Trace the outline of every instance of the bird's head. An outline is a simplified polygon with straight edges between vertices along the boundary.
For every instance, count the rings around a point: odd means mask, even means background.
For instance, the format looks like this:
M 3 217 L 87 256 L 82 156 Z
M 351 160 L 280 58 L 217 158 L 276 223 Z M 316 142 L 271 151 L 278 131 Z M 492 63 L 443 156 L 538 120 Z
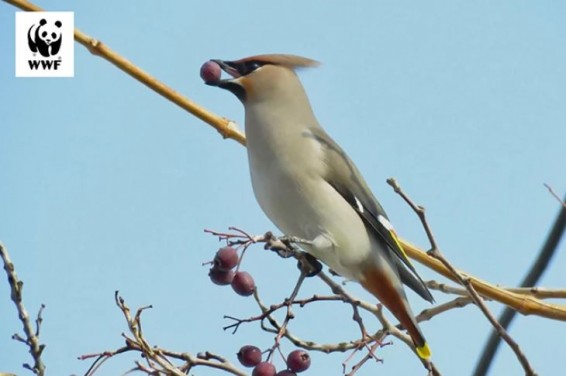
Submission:
M 295 55 L 277 54 L 267 54 L 254 56 L 232 61 L 214 59 L 206 63 L 201 70 L 201 75 L 207 85 L 219 87 L 230 91 L 240 99 L 244 104 L 255 101 L 268 99 L 271 95 L 280 97 L 293 92 L 297 85 L 303 89 L 295 73 L 295 69 L 319 66 L 317 61 Z M 220 69 L 232 77 L 225 79 L 221 79 L 221 73 Z

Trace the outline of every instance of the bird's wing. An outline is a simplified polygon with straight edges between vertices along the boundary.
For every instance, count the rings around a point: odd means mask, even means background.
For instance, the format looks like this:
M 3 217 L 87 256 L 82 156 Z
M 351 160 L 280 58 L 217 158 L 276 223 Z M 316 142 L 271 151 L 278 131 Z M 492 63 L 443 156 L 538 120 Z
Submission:
M 433 297 L 407 256 L 401 245 L 393 227 L 390 223 L 384 210 L 374 196 L 354 164 L 338 145 L 325 133 L 323 129 L 318 127 L 310 130 L 310 135 L 318 140 L 323 145 L 327 173 L 325 178 L 352 207 L 360 216 L 369 227 L 373 229 L 376 233 L 387 245 L 394 256 L 394 263 L 398 266 L 400 276 L 405 283 L 427 301 L 434 302 Z M 403 268 L 408 268 L 411 272 L 406 272 Z

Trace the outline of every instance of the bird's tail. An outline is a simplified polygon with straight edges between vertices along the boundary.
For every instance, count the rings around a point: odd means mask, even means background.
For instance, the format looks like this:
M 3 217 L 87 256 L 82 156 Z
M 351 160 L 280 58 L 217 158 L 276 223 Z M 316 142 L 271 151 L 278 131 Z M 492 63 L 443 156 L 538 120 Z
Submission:
M 431 356 L 431 351 L 419 327 L 409 306 L 400 281 L 396 287 L 393 279 L 388 277 L 385 273 L 377 268 L 371 268 L 363 274 L 364 277 L 361 283 L 364 288 L 373 295 L 390 310 L 408 332 L 415 346 L 417 354 L 421 359 L 428 360 Z

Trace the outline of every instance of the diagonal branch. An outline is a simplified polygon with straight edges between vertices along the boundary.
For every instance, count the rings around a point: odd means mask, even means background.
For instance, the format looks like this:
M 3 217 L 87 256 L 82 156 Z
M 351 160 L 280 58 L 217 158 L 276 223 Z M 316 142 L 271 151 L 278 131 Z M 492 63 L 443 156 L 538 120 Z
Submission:
M 225 138 L 230 138 L 235 140 L 245 146 L 245 136 L 238 128 L 235 122 L 217 115 L 197 104 L 160 81 L 114 51 L 105 44 L 94 38 L 75 28 L 74 35 L 75 40 L 86 48 L 94 55 L 102 57 L 129 75 L 164 97 L 213 127 Z M 4 1 L 25 11 L 43 11 L 43 9 L 32 3 L 24 0 L 4 0 Z
M 548 185 L 544 184 L 550 192 L 562 205 L 560 211 L 536 260 L 527 275 L 521 283 L 521 287 L 530 287 L 535 285 L 538 281 L 547 267 L 558 246 L 559 242 L 563 235 L 566 228 L 566 203 L 559 198 Z M 496 331 L 492 331 L 474 372 L 474 376 L 481 376 L 486 375 L 491 365 L 496 354 L 501 340 Z M 503 328 L 508 328 L 517 313 L 507 306 L 499 318 L 499 321 Z
M 525 315 L 536 315 L 555 320 L 566 321 L 566 306 L 544 302 L 532 296 L 511 292 L 484 281 L 465 272 L 459 271 L 462 274 L 469 278 L 472 285 L 480 294 L 493 300 L 504 304 Z M 454 282 L 458 282 L 448 269 L 438 260 L 428 254 L 417 247 L 401 239 L 400 241 L 404 249 L 408 256 L 433 270 Z

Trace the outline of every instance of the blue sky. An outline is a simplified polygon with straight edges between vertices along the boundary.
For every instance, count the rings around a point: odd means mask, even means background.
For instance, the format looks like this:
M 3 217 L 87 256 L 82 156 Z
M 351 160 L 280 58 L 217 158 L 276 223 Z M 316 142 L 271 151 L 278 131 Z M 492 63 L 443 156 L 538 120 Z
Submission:
M 260 53 L 294 53 L 322 61 L 322 67 L 300 73 L 320 122 L 354 159 L 402 237 L 426 248 L 427 242 L 417 218 L 384 181 L 393 175 L 416 201 L 427 207 L 430 222 L 446 256 L 458 267 L 496 284 L 515 285 L 524 277 L 559 209 L 542 184 L 549 183 L 561 196 L 566 190 L 564 168 L 566 127 L 566 27 L 563 21 L 566 5 L 556 1 L 477 1 L 361 1 L 351 4 L 336 1 L 242 2 L 163 2 L 133 0 L 117 2 L 47 1 L 37 4 L 49 10 L 75 11 L 75 25 L 203 106 L 243 125 L 243 108 L 230 93 L 202 85 L 198 68 L 209 58 L 234 59 Z M 47 346 L 44 357 L 50 375 L 84 374 L 90 363 L 77 360 L 78 355 L 120 347 L 126 325 L 113 300 L 113 292 L 119 289 L 131 307 L 154 304 L 144 315 L 145 334 L 153 344 L 189 353 L 210 350 L 233 358 L 241 345 L 251 343 L 267 349 L 273 338 L 252 323 L 233 335 L 222 331 L 224 313 L 244 318 L 258 312 L 252 301 L 210 283 L 203 262 L 211 259 L 219 244 L 202 230 L 238 226 L 256 234 L 275 229 L 255 203 L 248 176 L 245 149 L 147 89 L 105 61 L 76 44 L 74 79 L 23 79 L 14 77 L 14 8 L 3 2 L 0 6 L 0 44 L 3 48 L 0 67 L 0 239 L 8 248 L 24 283 L 25 302 L 30 313 L 46 303 L 41 339 Z M 480 312 L 472 306 L 450 312 L 421 325 L 434 351 L 433 360 L 445 375 L 470 374 L 491 328 Z M 565 324 L 535 317 L 519 317 L 511 331 L 540 375 L 553 375 L 564 368 L 556 355 L 563 346 Z M 297 311 L 291 327 L 299 336 L 317 341 L 344 341 L 359 335 L 348 306 L 322 304 Z M 298 273 L 293 262 L 281 260 L 257 247 L 248 252 L 243 268 L 255 277 L 265 302 L 277 303 L 290 293 Z M 0 370 L 25 374 L 20 364 L 29 361 L 25 347 L 9 338 L 21 329 L 6 283 L 1 283 Z M 366 365 L 358 375 L 392 375 L 425 374 L 418 360 L 398 341 L 379 352 L 385 363 Z M 347 354 L 313 355 L 312 375 L 339 374 Z M 540 285 L 564 288 L 564 241 Z M 523 374 L 510 350 L 503 345 L 491 375 Z M 117 375 L 133 366 L 133 357 L 123 356 L 105 363 L 100 375 Z M 316 278 L 306 284 L 303 295 L 329 292 Z M 411 292 L 410 299 L 416 312 L 429 306 Z M 373 299 L 352 283 L 347 288 L 364 299 Z M 423 279 L 443 279 L 419 265 Z M 201 368 L 196 375 L 216 375 L 216 371 Z M 433 293 L 439 303 L 447 300 L 441 293 Z M 499 313 L 502 305 L 489 303 L 494 312 Z M 294 347 L 285 342 L 282 349 L 289 353 Z M 370 329 L 378 325 L 367 318 Z

